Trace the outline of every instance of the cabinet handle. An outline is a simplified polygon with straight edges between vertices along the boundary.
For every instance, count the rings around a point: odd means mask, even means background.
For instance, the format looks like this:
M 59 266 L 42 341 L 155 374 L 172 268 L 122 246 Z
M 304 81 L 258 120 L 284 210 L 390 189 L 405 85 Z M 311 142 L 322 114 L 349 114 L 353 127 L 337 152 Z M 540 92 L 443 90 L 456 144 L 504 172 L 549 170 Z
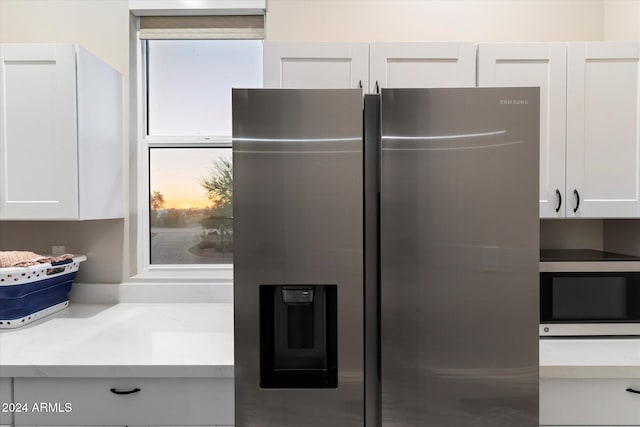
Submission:
M 640 394 L 640 391 L 638 390 L 636 390 L 632 388 L 627 388 L 626 391 L 632 393 L 636 394 Z
M 556 193 L 558 197 L 558 204 L 555 210 L 557 212 L 559 212 L 562 204 L 562 197 L 560 192 L 559 189 L 556 189 Z
M 362 80 L 359 80 L 358 86 L 361 90 L 363 87 L 363 85 Z
M 578 192 L 575 188 L 573 192 L 576 197 L 576 205 L 572 212 L 576 213 L 578 211 L 580 203 L 580 197 Z
M 378 81 L 376 79 L 375 88 L 376 94 L 379 94 L 380 92 L 380 86 Z
M 136 388 L 129 390 L 122 391 L 118 390 L 115 388 L 111 388 L 110 391 L 115 394 L 118 395 L 127 395 L 137 393 L 141 391 L 141 389 L 140 388 Z

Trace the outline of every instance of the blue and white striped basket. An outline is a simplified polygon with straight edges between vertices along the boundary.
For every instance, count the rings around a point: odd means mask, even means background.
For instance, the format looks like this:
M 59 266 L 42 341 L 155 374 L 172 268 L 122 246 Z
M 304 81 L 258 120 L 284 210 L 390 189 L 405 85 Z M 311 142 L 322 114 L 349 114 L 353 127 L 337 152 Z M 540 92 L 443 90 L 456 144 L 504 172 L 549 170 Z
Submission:
M 39 264 L 27 267 L 20 267 L 0 268 L 0 329 L 7 329 L 19 327 L 61 310 L 68 306 L 68 296 L 81 262 L 86 260 L 86 256 L 76 256 L 70 259 L 59 262 Z

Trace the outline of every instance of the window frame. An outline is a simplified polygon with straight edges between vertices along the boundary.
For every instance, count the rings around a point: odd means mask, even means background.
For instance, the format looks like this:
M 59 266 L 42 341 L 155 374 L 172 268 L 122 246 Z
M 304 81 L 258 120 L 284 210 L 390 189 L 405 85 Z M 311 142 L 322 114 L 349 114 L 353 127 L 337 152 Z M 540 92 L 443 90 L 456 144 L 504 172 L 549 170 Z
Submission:
M 135 229 L 130 232 L 130 249 L 135 260 L 132 274 L 129 280 L 135 282 L 169 282 L 173 283 L 182 281 L 233 285 L 233 264 L 151 264 L 150 251 L 150 169 L 149 160 L 150 148 L 232 148 L 232 137 L 215 135 L 203 136 L 153 136 L 148 134 L 147 105 L 148 99 L 147 72 L 147 41 L 139 38 L 140 18 L 135 16 L 136 34 L 132 48 L 135 58 L 135 92 L 135 115 L 130 115 L 135 122 L 136 135 L 131 137 L 135 145 L 130 152 L 137 158 L 131 161 L 131 174 L 133 178 L 130 183 L 131 190 L 135 189 L 135 197 L 131 197 L 130 203 L 134 204 L 130 223 Z

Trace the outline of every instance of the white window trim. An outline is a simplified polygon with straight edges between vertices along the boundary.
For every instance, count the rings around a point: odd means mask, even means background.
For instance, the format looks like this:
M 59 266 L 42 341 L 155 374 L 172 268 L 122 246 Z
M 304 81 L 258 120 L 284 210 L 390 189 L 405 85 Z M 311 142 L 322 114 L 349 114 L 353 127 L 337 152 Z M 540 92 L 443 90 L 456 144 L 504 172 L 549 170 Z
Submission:
M 129 9 L 132 14 L 136 16 L 177 16 L 200 15 L 222 15 L 226 14 L 233 15 L 253 15 L 264 14 L 266 7 L 266 0 L 129 0 Z
M 146 86 L 146 54 L 145 43 L 139 37 L 139 19 L 136 17 L 135 57 L 136 83 L 136 122 L 137 134 L 134 142 L 137 160 L 134 177 L 130 185 L 136 185 L 137 193 L 135 221 L 131 221 L 131 226 L 135 227 L 135 233 L 130 233 L 131 237 L 136 236 L 130 243 L 131 251 L 136 253 L 136 274 L 129 278 L 128 282 L 168 282 L 173 283 L 187 281 L 191 283 L 196 282 L 204 282 L 214 284 L 233 284 L 233 264 L 169 264 L 155 265 L 150 263 L 149 215 L 149 148 L 160 147 L 170 148 L 183 146 L 185 142 L 192 146 L 216 148 L 231 148 L 231 136 L 175 137 L 153 137 L 147 136 Z

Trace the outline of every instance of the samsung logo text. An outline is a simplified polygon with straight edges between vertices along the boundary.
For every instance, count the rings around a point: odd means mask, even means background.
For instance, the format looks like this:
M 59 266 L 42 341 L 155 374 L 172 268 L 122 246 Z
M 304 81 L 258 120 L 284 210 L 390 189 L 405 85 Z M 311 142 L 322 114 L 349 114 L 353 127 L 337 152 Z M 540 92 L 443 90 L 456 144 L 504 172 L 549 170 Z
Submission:
M 500 105 L 528 105 L 528 99 L 501 99 L 500 101 Z

